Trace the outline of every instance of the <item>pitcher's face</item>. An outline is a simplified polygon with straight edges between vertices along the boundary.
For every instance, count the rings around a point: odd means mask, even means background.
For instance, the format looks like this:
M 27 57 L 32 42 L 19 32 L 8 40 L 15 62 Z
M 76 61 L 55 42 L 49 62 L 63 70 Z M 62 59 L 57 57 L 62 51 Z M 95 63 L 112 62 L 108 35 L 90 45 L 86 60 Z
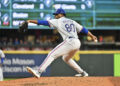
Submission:
M 55 15 L 55 18 L 58 19 L 64 16 L 63 14 L 59 14 Z
M 56 20 L 57 19 L 59 18 L 58 14 L 54 16 Z

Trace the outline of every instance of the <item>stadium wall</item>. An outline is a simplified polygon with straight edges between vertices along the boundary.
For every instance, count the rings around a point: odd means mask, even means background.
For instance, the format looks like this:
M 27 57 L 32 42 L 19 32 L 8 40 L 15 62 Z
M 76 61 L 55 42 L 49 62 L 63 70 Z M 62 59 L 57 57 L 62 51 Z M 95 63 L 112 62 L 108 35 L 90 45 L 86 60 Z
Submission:
M 78 51 L 73 58 L 82 68 L 90 74 L 90 76 L 120 76 L 120 67 L 119 69 L 120 61 L 120 51 Z M 6 58 L 4 62 L 3 69 L 4 73 L 4 77 L 13 77 L 11 78 L 16 77 L 14 78 L 21 77 L 31 77 L 32 75 L 27 72 L 26 67 L 29 66 L 34 68 L 38 68 L 39 66 L 43 61 L 46 57 L 49 52 L 50 51 L 4 51 L 5 55 L 6 53 Z M 46 71 L 41 75 L 43 76 L 74 76 L 77 72 L 71 69 L 67 64 L 63 62 L 61 58 L 58 58 L 52 63 L 50 67 L 48 67 Z

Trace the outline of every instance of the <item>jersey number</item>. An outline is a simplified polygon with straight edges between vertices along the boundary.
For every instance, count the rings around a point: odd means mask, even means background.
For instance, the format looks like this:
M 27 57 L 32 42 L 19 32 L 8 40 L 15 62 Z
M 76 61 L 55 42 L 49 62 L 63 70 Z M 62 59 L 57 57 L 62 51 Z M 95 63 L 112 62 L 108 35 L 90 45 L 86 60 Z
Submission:
M 65 27 L 68 32 L 72 32 L 71 31 L 75 32 L 74 24 L 70 24 L 69 26 L 69 24 L 65 24 Z

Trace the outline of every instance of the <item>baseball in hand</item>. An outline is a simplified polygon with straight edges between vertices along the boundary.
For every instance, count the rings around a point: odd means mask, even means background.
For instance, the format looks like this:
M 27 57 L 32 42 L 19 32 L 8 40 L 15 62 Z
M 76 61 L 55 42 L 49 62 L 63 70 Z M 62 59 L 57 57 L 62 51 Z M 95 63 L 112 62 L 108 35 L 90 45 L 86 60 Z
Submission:
M 93 41 L 97 43 L 99 41 L 97 39 Z

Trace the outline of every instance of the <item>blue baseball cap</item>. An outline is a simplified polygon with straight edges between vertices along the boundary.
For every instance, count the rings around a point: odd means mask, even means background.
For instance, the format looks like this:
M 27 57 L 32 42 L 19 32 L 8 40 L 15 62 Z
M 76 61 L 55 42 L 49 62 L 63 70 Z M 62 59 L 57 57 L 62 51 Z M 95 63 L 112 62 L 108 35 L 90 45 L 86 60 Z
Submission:
M 53 15 L 62 14 L 66 15 L 66 13 L 61 7 L 59 10 L 58 8 L 54 14 L 53 12 Z

